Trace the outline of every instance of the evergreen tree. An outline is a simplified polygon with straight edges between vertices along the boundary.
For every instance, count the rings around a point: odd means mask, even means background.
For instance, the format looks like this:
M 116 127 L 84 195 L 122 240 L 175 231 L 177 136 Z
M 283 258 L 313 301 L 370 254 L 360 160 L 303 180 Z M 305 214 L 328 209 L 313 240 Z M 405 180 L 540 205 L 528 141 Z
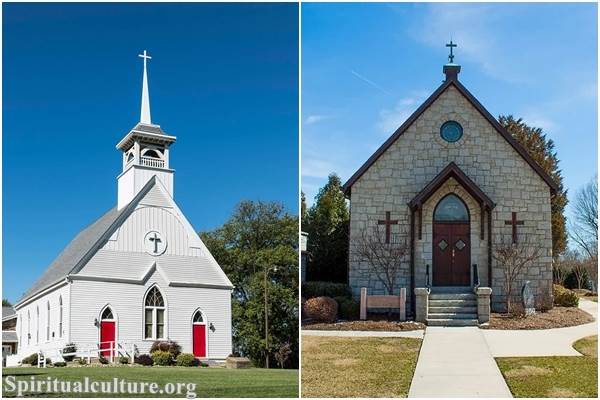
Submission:
M 6 307 L 11 307 L 12 305 L 8 299 L 3 298 L 2 301 L 2 305 L 3 307 L 8 306 Z
M 301 192 L 301 229 L 304 231 L 306 229 L 307 223 L 307 209 L 306 196 L 302 190 Z
M 270 367 L 278 365 L 275 355 L 284 346 L 291 346 L 292 352 L 285 365 L 288 368 L 298 368 L 298 217 L 287 213 L 281 204 L 246 201 L 239 204 L 232 217 L 221 227 L 213 231 L 200 234 L 203 241 L 234 285 L 232 297 L 232 321 L 234 350 L 251 359 L 256 366 L 265 366 L 265 358 L 268 353 Z M 265 342 L 265 270 L 267 274 L 267 295 L 269 327 L 268 349 Z
M 553 257 L 557 257 L 565 251 L 567 244 L 566 217 L 565 219 L 564 211 L 568 201 L 567 196 L 567 191 L 564 187 L 563 182 L 562 172 L 559 167 L 559 160 L 556 152 L 554 148 L 554 142 L 546 137 L 541 128 L 530 127 L 520 118 L 516 120 L 512 115 L 505 116 L 501 115 L 498 122 L 522 145 L 537 164 L 555 181 L 558 186 L 558 190 L 556 194 L 552 196 L 551 201 L 552 243 Z
M 315 280 L 347 283 L 348 245 L 349 213 L 340 178 L 334 173 L 329 176 L 327 184 L 319 190 L 314 203 L 307 213 L 305 230 L 308 234 L 308 251 L 311 255 L 307 273 L 308 280 Z

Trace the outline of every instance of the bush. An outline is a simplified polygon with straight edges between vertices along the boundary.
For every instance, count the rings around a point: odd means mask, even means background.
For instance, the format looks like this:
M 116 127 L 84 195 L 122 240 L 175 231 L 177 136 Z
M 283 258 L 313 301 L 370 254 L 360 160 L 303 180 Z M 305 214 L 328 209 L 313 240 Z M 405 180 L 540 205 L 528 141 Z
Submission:
M 155 363 L 154 362 L 151 356 L 147 354 L 142 354 L 134 358 L 134 362 L 137 364 L 147 366 L 151 366 Z
M 87 359 L 83 358 L 79 358 L 78 361 L 79 365 L 87 365 Z
M 310 298 L 326 296 L 327 297 L 351 297 L 352 295 L 350 287 L 346 284 L 342 283 L 327 282 L 321 281 L 313 281 L 311 282 L 304 282 L 302 285 L 302 297 L 309 299 Z
M 173 341 L 155 341 L 152 345 L 150 350 L 150 354 L 151 354 L 157 351 L 161 351 L 170 353 L 172 360 L 175 360 L 181 352 L 181 346 L 177 342 Z
M 38 354 L 36 353 L 34 353 L 29 356 L 22 359 L 22 364 L 29 364 L 33 366 L 37 366 L 38 362 Z
M 198 366 L 199 364 L 199 360 L 197 360 L 193 354 L 187 353 L 182 353 L 177 356 L 176 360 L 176 364 L 177 366 L 190 367 Z
M 334 299 L 338 304 L 338 314 L 340 319 L 344 319 L 350 321 L 358 319 L 360 314 L 360 302 L 351 298 L 343 297 L 335 297 Z
M 122 364 L 129 364 L 130 361 L 129 357 L 125 356 L 121 356 L 119 359 L 119 363 Z
M 73 353 L 77 351 L 77 348 L 75 344 L 73 343 L 67 343 L 63 349 L 63 353 Z M 75 356 L 76 355 L 71 355 L 69 356 L 63 356 L 63 359 L 68 362 L 73 360 Z
M 66 366 L 66 362 L 57 362 L 52 365 L 55 367 L 64 367 Z
M 571 307 L 577 307 L 578 305 L 579 298 L 575 292 L 571 290 L 567 289 L 562 286 L 558 285 L 553 285 L 553 289 L 554 303 L 556 306 Z
M 159 350 L 155 350 L 151 355 L 152 360 L 155 365 L 164 366 L 168 366 L 172 364 L 172 356 L 170 352 Z
M 98 359 L 100 363 L 105 365 L 109 363 L 108 359 L 103 355 L 101 354 L 100 353 Z
M 320 297 L 312 298 L 306 301 L 305 306 L 305 311 L 308 317 L 313 319 L 317 321 L 326 322 L 335 322 L 337 317 L 338 305 L 336 301 L 331 297 Z

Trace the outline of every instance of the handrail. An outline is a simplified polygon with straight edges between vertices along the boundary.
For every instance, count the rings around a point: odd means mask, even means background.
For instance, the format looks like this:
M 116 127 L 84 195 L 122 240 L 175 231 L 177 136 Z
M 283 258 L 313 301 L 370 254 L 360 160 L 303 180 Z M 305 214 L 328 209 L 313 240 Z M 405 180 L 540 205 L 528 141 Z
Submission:
M 480 285 L 479 277 L 478 268 L 477 264 L 473 264 L 473 283 L 474 289 L 477 289 Z
M 52 350 L 56 352 L 62 357 L 67 356 L 78 356 L 82 358 L 86 357 L 89 365 L 91 361 L 92 356 L 98 357 L 103 352 L 109 352 L 109 360 L 111 363 L 115 361 L 114 359 L 115 355 L 122 356 L 126 356 L 130 358 L 132 364 L 133 364 L 137 350 L 137 345 L 133 342 L 104 341 L 103 342 L 76 344 L 77 351 L 73 352 L 63 352 L 65 346 L 42 349 L 38 349 L 38 369 L 43 363 L 43 367 L 46 367 L 47 354 L 51 354 Z M 108 348 L 102 348 L 102 344 L 106 344 L 110 344 Z
M 428 264 L 426 264 L 426 287 L 429 288 L 430 288 L 431 284 L 430 283 L 430 265 Z

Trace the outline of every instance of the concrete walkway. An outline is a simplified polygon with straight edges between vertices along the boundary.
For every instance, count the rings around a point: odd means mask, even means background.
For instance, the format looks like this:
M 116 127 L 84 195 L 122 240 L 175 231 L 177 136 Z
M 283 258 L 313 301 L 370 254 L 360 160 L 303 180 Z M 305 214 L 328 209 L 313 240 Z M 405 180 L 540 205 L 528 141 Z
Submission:
M 584 337 L 597 334 L 597 321 L 591 323 L 572 327 L 537 330 L 482 330 L 484 336 L 493 357 L 530 356 L 582 356 L 571 346 L 574 342 Z M 581 299 L 579 307 L 593 316 L 597 319 L 597 303 Z
M 309 336 L 326 336 L 349 337 L 401 337 L 422 339 L 424 335 L 424 330 L 402 331 L 353 331 L 331 330 L 306 330 L 302 329 L 301 334 Z
M 490 352 L 481 330 L 477 327 L 427 327 L 408 397 L 486 397 L 507 398 L 512 396 Z

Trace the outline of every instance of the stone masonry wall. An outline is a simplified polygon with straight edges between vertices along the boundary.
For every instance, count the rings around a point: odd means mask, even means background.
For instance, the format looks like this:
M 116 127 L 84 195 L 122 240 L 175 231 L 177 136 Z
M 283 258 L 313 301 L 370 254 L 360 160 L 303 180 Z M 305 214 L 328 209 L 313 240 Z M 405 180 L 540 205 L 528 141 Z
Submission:
M 527 269 L 522 279 L 530 280 L 536 297 L 551 296 L 552 278 L 550 188 L 526 162 L 454 86 L 450 86 L 388 149 L 352 186 L 351 202 L 349 282 L 356 298 L 363 286 L 369 287 L 370 294 L 384 294 L 383 286 L 366 263 L 358 261 L 352 254 L 352 245 L 362 230 L 377 224 L 377 220 L 385 219 L 385 212 L 390 210 L 392 219 L 400 220 L 399 224 L 392 227 L 393 234 L 410 231 L 410 214 L 407 203 L 449 163 L 454 162 L 478 185 L 481 190 L 497 204 L 492 213 L 492 243 L 511 237 L 512 228 L 503 221 L 511 219 L 511 212 L 517 212 L 518 220 L 524 220 L 524 225 L 518 227 L 519 232 L 543 246 L 543 256 Z M 416 240 L 415 253 L 415 283 L 417 287 L 424 285 L 424 267 L 431 262 L 431 224 L 433 210 L 439 199 L 453 191 L 466 202 L 471 216 L 472 263 L 478 263 L 482 286 L 489 284 L 487 273 L 487 231 L 484 240 L 480 240 L 480 210 L 473 199 L 455 182 L 447 182 L 424 205 L 422 222 L 423 232 L 422 240 Z M 497 310 L 502 308 L 503 269 L 492 261 L 492 308 Z M 441 138 L 439 133 L 441 125 L 448 120 L 455 120 L 463 126 L 463 137 L 455 143 L 448 143 Z M 398 287 L 410 288 L 410 268 L 408 258 L 398 278 Z

